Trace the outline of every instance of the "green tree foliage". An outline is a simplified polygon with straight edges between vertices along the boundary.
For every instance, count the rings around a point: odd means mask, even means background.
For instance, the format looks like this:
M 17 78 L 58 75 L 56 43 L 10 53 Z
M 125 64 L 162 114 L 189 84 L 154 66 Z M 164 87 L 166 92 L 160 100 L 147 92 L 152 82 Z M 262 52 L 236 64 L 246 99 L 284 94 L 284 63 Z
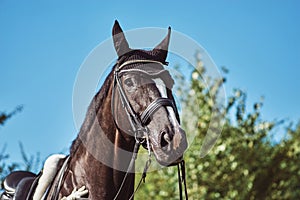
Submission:
M 11 172 L 15 170 L 16 170 L 37 171 L 39 169 L 40 161 L 40 156 L 38 152 L 35 156 L 26 154 L 22 142 L 19 142 L 20 152 L 22 159 L 22 161 L 17 163 L 18 162 L 11 162 L 9 159 L 9 153 L 6 152 L 6 145 L 5 145 L 1 148 L 0 149 L 0 184 L 4 178 Z M 4 125 L 8 119 L 19 112 L 21 112 L 23 108 L 23 106 L 17 106 L 15 110 L 9 113 L 8 114 L 4 112 L 0 112 L 0 125 Z
M 38 151 L 35 155 L 31 154 L 27 154 L 23 145 L 22 142 L 19 142 L 20 151 L 22 159 L 22 161 L 23 162 L 19 163 L 19 169 L 27 171 L 36 172 L 37 172 L 41 169 L 41 165 L 40 154 Z
M 3 126 L 7 120 L 17 113 L 22 111 L 23 107 L 24 106 L 17 106 L 15 110 L 9 113 L 1 112 L 0 110 L 0 125 L 1 125 Z
M 6 146 L 5 146 L 1 149 L 0 154 L 0 183 L 2 183 L 2 181 L 5 177 L 7 175 L 12 171 L 16 169 L 18 166 L 18 164 L 16 163 L 10 163 L 8 164 L 9 157 L 9 153 L 8 155 L 5 150 L 6 150 Z M 1 190 L 1 186 L 0 188 Z
M 212 199 L 300 199 L 300 123 L 296 126 L 291 126 L 285 129 L 286 135 L 283 139 L 276 143 L 273 137 L 278 131 L 283 129 L 282 121 L 271 121 L 263 120 L 261 116 L 261 108 L 263 104 L 262 100 L 254 104 L 252 109 L 249 112 L 246 105 L 247 97 L 246 93 L 238 89 L 234 90 L 232 94 L 227 98 L 226 105 L 218 108 L 220 116 L 224 118 L 224 124 L 221 136 L 212 134 L 209 140 L 216 142 L 210 152 L 202 158 L 200 158 L 200 147 L 203 146 L 204 139 L 210 127 L 211 114 L 217 99 L 217 94 L 219 93 L 225 78 L 221 78 L 217 80 L 213 80 L 207 77 L 203 63 L 198 58 L 197 63 L 197 68 L 193 71 L 188 80 L 191 81 L 191 88 L 188 92 L 182 83 L 177 91 L 188 94 L 181 99 L 183 102 L 184 108 L 187 112 L 182 117 L 182 122 L 187 134 L 195 134 L 194 140 L 185 154 L 187 182 L 189 199 L 203 199 L 207 200 Z M 171 167 L 149 173 L 145 182 L 136 195 L 136 199 L 179 199 L 176 167 Z M 197 122 L 197 126 L 191 126 L 190 122 L 193 117 L 196 117 Z M 176 77 L 177 81 L 183 81 L 186 77 Z M 204 77 L 208 80 L 208 84 L 203 82 Z M 210 144 L 207 149 L 210 149 Z
M 18 164 L 14 163 L 10 163 L 8 164 L 9 155 L 10 154 L 6 153 L 6 145 L 5 145 L 1 148 L 0 155 L 0 182 L 2 182 L 3 178 L 9 173 L 14 170 L 18 167 Z M 22 111 L 23 107 L 22 106 L 18 106 L 15 110 L 9 113 L 4 112 L 0 112 L 0 126 L 3 126 L 7 121 L 10 118 L 17 113 Z
M 0 152 L 0 183 L 2 183 L 3 179 L 10 173 L 13 171 L 18 170 L 23 170 L 27 171 L 36 172 L 41 169 L 40 167 L 41 162 L 40 161 L 40 154 L 36 152 L 36 155 L 30 155 L 26 153 L 22 143 L 20 142 L 19 141 L 20 152 L 22 160 L 19 162 L 11 162 L 9 159 L 9 155 L 6 151 L 6 146 L 4 146 Z M 0 188 L 1 190 L 1 185 Z

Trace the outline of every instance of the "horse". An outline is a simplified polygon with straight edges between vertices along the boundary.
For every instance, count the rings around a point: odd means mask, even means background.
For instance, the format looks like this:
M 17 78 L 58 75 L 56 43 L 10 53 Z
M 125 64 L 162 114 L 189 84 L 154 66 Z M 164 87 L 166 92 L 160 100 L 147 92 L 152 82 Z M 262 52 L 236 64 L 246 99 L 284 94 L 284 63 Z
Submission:
M 116 19 L 112 30 L 113 42 L 118 58 L 100 89 L 93 98 L 87 110 L 87 114 L 78 134 L 71 146 L 69 156 L 51 159 L 57 164 L 57 172 L 52 174 L 53 178 L 42 198 L 48 200 L 85 198 L 97 200 L 118 199 L 134 199 L 135 190 L 134 185 L 135 175 L 134 171 L 135 167 L 134 163 L 140 145 L 144 146 L 150 157 L 151 153 L 160 165 L 170 166 L 182 164 L 184 152 L 188 146 L 185 132 L 180 125 L 180 120 L 172 90 L 174 82 L 170 74 L 165 68 L 167 55 L 171 32 L 170 26 L 166 36 L 160 43 L 151 50 L 135 49 L 130 48 L 124 33 Z M 146 173 L 149 162 L 147 162 L 145 169 Z M 77 189 L 83 186 L 77 194 Z

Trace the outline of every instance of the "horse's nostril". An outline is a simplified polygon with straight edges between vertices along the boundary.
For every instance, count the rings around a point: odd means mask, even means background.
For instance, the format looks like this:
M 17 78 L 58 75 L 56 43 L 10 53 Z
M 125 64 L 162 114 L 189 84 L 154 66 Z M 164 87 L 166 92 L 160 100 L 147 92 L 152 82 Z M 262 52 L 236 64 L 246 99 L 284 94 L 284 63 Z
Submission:
M 162 131 L 161 138 L 161 147 L 164 147 L 168 145 L 171 141 L 171 139 L 168 133 L 164 131 L 163 133 Z

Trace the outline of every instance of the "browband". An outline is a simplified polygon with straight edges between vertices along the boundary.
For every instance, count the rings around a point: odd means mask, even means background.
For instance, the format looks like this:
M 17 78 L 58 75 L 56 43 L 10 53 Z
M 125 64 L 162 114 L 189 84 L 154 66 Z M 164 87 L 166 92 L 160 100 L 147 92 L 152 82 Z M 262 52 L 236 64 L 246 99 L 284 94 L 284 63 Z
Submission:
M 162 65 L 168 65 L 168 62 L 164 62 L 164 63 L 159 61 L 153 60 L 128 60 L 130 61 L 126 61 L 119 66 L 118 69 L 119 70 L 121 70 L 124 66 L 132 64 L 141 63 L 154 63 Z

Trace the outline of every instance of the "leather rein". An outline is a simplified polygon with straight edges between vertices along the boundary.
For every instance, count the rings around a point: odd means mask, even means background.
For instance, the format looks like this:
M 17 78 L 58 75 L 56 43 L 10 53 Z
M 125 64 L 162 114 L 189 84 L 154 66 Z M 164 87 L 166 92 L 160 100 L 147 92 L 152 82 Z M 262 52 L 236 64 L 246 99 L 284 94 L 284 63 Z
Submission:
M 149 73 L 143 70 L 134 68 L 130 69 L 123 69 L 125 66 L 139 63 L 143 64 L 150 63 L 154 63 L 164 65 L 164 64 L 158 61 L 152 60 L 132 60 L 124 62 L 123 64 L 117 66 L 114 71 L 114 79 L 112 95 L 112 102 L 111 107 L 113 115 L 114 115 L 115 111 L 114 112 L 115 89 L 118 88 L 119 94 L 123 108 L 124 108 L 134 135 L 136 142 L 134 148 L 132 157 L 126 173 L 118 191 L 113 200 L 117 199 L 124 185 L 126 179 L 129 172 L 133 170 L 135 160 L 136 160 L 139 148 L 141 144 L 146 144 L 148 152 L 148 159 L 146 162 L 142 176 L 136 188 L 131 196 L 129 200 L 132 199 L 139 188 L 142 182 L 145 182 L 146 174 L 151 163 L 151 152 L 149 136 L 149 131 L 146 126 L 150 119 L 153 114 L 161 107 L 172 107 L 175 112 L 177 119 L 179 123 L 179 115 L 174 101 L 167 98 L 160 97 L 155 100 L 151 103 L 148 106 L 142 113 L 140 116 L 134 111 L 127 97 L 120 80 L 121 76 L 126 73 L 141 73 L 153 78 L 158 77 L 167 70 L 163 69 L 155 73 Z M 181 162 L 177 164 L 178 172 L 178 176 L 179 190 L 180 200 L 184 199 L 183 198 L 183 194 L 182 183 L 184 187 L 185 199 L 188 200 L 188 196 L 187 192 L 185 170 L 185 163 L 183 159 Z M 115 118 L 114 116 L 115 125 L 119 128 Z

